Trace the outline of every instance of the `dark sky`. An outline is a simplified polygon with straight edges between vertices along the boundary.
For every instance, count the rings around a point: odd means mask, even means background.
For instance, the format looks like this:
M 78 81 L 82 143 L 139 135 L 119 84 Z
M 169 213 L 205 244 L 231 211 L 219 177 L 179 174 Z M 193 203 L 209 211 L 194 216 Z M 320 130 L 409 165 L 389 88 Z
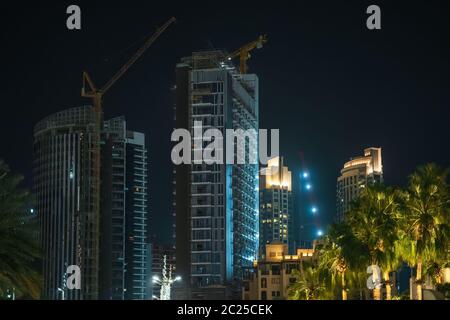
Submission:
M 149 139 L 152 228 L 161 241 L 167 241 L 171 202 L 170 136 L 173 124 L 170 89 L 174 82 L 174 67 L 178 60 L 194 51 L 213 48 L 235 49 L 265 33 L 270 39 L 263 49 L 254 52 L 249 64 L 251 72 L 257 73 L 260 80 L 260 128 L 281 128 L 281 151 L 294 174 L 296 187 L 300 170 L 305 167 L 311 172 L 314 185 L 313 201 L 320 207 L 320 222 L 323 226 L 332 219 L 335 211 L 335 181 L 343 164 L 349 157 L 360 155 L 367 146 L 382 146 L 385 177 L 387 184 L 402 185 L 416 166 L 433 161 L 445 166 L 450 166 L 449 132 L 450 108 L 449 11 L 445 1 L 295 1 L 296 5 L 286 2 L 236 2 L 108 1 L 75 1 L 3 2 L 0 10 L 1 69 L 0 86 L 1 106 L 0 139 L 0 154 L 14 170 L 25 174 L 27 183 L 31 186 L 32 148 L 33 125 L 47 115 L 66 108 L 90 103 L 80 97 L 82 69 L 88 70 L 99 87 L 131 56 L 144 39 L 171 16 L 177 17 L 178 23 L 170 28 L 131 70 L 107 94 L 104 105 L 106 118 L 125 114 L 130 129 L 146 132 Z M 77 3 L 82 8 L 82 31 L 66 30 L 66 6 Z M 382 9 L 382 30 L 370 31 L 366 28 L 366 7 L 377 3 Z

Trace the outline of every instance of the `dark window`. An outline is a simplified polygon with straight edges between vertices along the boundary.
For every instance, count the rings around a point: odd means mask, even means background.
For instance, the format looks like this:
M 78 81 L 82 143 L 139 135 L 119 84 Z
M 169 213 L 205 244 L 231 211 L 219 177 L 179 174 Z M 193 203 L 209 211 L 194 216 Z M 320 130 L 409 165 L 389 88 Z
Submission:
M 263 278 L 265 277 L 261 278 L 261 288 L 267 288 L 267 278 Z
M 278 265 L 272 265 L 272 274 L 275 275 L 280 275 L 280 266 Z

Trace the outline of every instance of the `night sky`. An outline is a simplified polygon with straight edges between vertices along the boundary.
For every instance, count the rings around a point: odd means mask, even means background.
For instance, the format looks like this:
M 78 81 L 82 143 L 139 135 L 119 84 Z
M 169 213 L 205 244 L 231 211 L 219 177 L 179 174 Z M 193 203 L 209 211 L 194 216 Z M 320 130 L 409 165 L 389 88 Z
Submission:
M 0 86 L 1 105 L 0 139 L 0 157 L 6 160 L 14 171 L 25 175 L 27 187 L 31 187 L 33 126 L 44 117 L 60 110 L 89 103 L 80 96 L 82 70 L 87 69 L 99 87 L 103 85 L 157 27 L 174 15 L 178 20 L 108 93 L 104 100 L 105 119 L 125 114 L 129 129 L 145 132 L 149 139 L 151 228 L 161 242 L 170 240 L 171 188 L 170 135 L 174 125 L 170 89 L 173 85 L 175 64 L 193 51 L 217 48 L 232 51 L 266 33 L 269 41 L 263 49 L 254 52 L 249 63 L 250 71 L 258 74 L 260 81 L 260 128 L 281 128 L 281 152 L 295 177 L 295 193 L 298 197 L 299 172 L 305 168 L 311 173 L 314 190 L 310 201 L 319 206 L 320 220 L 304 217 L 304 222 L 320 223 L 323 228 L 335 215 L 335 183 L 343 163 L 353 156 L 361 155 L 365 147 L 382 146 L 386 184 L 404 185 L 408 174 L 417 166 L 431 161 L 450 167 L 449 130 L 450 111 L 449 8 L 444 1 L 296 1 L 295 5 L 285 2 L 253 2 L 211 1 L 207 2 L 135 1 L 74 1 L 37 1 L 27 4 L 2 3 L 0 10 L 1 69 Z M 66 7 L 77 3 L 82 9 L 82 31 L 69 31 L 66 27 Z M 371 31 L 366 28 L 366 8 L 371 4 L 378 4 L 382 11 L 382 30 Z

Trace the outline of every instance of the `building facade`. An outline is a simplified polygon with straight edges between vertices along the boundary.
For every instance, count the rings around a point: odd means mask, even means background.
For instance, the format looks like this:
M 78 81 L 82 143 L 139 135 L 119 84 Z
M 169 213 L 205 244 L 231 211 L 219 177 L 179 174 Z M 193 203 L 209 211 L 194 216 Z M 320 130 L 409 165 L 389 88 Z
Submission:
M 125 192 L 126 170 L 125 171 L 126 141 L 126 128 L 124 119 L 120 118 L 116 118 L 104 122 L 102 138 L 102 144 L 101 189 L 102 193 L 101 204 L 101 250 L 100 299 L 107 300 L 124 300 L 125 278 L 125 214 L 126 216 Z
M 131 131 L 126 131 L 126 169 L 127 175 L 125 192 L 126 200 L 125 257 L 126 270 L 125 273 L 125 300 L 138 300 L 151 299 L 151 247 L 149 242 L 148 209 L 148 159 L 145 135 L 142 133 Z
M 266 245 L 273 242 L 282 243 L 287 245 L 291 254 L 294 250 L 294 243 L 292 225 L 292 180 L 291 173 L 285 165 L 282 157 L 276 157 L 269 160 L 267 168 L 261 169 L 259 193 L 260 193 L 260 243 L 260 247 L 259 251 L 260 257 L 264 257 Z
M 288 288 L 291 284 L 295 283 L 297 279 L 292 272 L 294 270 L 299 271 L 302 267 L 302 262 L 307 261 L 311 262 L 314 258 L 314 249 L 297 249 L 294 255 L 289 254 L 287 244 L 281 243 L 273 243 L 265 246 L 265 251 L 264 258 L 256 261 L 254 265 L 254 272 L 249 273 L 249 278 L 244 281 L 244 289 L 242 295 L 242 300 L 286 300 L 288 297 Z
M 344 167 L 341 171 L 341 176 L 338 177 L 337 182 L 337 221 L 341 221 L 345 218 L 345 213 L 349 210 L 352 200 L 356 198 L 364 187 L 371 184 L 383 182 L 383 171 L 381 149 L 372 147 L 364 150 L 364 156 L 353 158 L 344 164 Z
M 148 196 L 147 151 L 144 134 L 127 130 L 124 117 L 119 117 L 104 122 L 102 141 L 102 200 L 101 207 L 102 211 L 101 256 L 101 298 L 109 300 L 142 300 L 151 298 L 149 288 L 151 268 L 150 255 L 150 248 L 148 236 Z
M 257 256 L 258 246 L 258 191 L 259 169 L 258 164 L 207 164 L 203 162 L 176 166 L 175 178 L 176 182 L 174 204 L 176 215 L 176 253 L 177 273 L 183 278 L 184 297 L 195 299 L 219 299 L 240 297 L 243 268 L 251 266 Z M 184 58 L 177 66 L 175 98 L 176 110 L 176 128 L 186 128 L 194 138 L 195 130 L 201 130 L 202 134 L 209 129 L 218 129 L 225 138 L 225 129 L 258 130 L 258 80 L 255 74 L 238 74 L 229 61 L 226 61 L 226 54 L 220 51 L 195 52 L 191 57 Z M 250 143 L 245 149 L 246 157 L 258 154 L 258 143 Z M 200 150 L 211 142 L 191 140 L 193 151 Z M 222 150 L 223 157 L 227 158 L 227 150 Z M 228 143 L 224 137 L 224 145 Z M 197 126 L 200 121 L 201 129 Z
M 147 153 L 144 134 L 126 130 L 126 124 L 123 117 L 105 121 L 100 133 L 97 124 L 96 114 L 91 106 L 63 110 L 37 123 L 34 132 L 34 191 L 36 199 L 36 212 L 40 221 L 40 240 L 43 251 L 44 298 L 49 299 L 81 300 L 92 299 L 149 299 L 151 261 L 147 235 L 147 197 Z M 81 289 L 72 291 L 67 288 L 67 269 L 70 265 L 80 267 Z M 100 184 L 96 181 L 98 167 L 94 163 L 100 154 Z
M 44 280 L 43 297 L 47 299 L 98 299 L 99 269 L 99 226 L 100 222 L 99 199 L 99 191 L 96 187 L 94 158 L 100 147 L 99 137 L 96 125 L 96 117 L 93 108 L 87 106 L 62 111 L 45 118 L 34 127 L 34 192 L 36 200 L 36 210 L 40 223 L 40 241 L 43 252 L 43 276 Z M 75 265 L 81 268 L 81 290 L 68 290 L 65 285 L 67 266 Z

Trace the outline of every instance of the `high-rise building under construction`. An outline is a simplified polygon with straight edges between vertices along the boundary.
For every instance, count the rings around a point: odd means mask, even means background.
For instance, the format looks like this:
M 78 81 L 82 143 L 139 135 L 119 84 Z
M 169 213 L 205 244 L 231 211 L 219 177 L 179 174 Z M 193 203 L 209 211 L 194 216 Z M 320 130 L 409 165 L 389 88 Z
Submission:
M 250 268 L 257 257 L 258 245 L 258 198 L 259 164 L 208 164 L 204 163 L 176 165 L 175 174 L 174 208 L 176 215 L 176 273 L 182 278 L 177 297 L 193 299 L 219 299 L 240 297 L 241 283 L 245 270 Z M 258 130 L 258 77 L 253 74 L 240 74 L 233 66 L 224 52 L 220 51 L 194 52 L 190 57 L 183 58 L 176 68 L 176 78 L 175 101 L 176 128 L 185 128 L 193 135 L 201 122 L 202 133 L 209 129 L 217 129 L 225 136 L 226 129 Z M 258 144 L 249 143 L 245 149 L 246 157 L 258 155 Z M 192 138 L 194 149 L 205 147 L 205 143 L 200 143 Z M 227 150 L 223 145 L 223 158 L 227 159 Z M 235 143 L 224 138 L 224 144 Z

